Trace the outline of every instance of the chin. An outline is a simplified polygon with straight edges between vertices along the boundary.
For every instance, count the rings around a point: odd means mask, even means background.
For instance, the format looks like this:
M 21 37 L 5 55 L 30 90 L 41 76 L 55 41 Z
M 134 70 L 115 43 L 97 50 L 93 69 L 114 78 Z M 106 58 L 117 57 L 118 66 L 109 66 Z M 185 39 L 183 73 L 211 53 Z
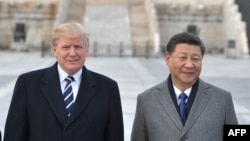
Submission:
M 197 80 L 193 78 L 186 78 L 181 80 L 184 80 L 182 81 L 188 84 L 192 84 Z

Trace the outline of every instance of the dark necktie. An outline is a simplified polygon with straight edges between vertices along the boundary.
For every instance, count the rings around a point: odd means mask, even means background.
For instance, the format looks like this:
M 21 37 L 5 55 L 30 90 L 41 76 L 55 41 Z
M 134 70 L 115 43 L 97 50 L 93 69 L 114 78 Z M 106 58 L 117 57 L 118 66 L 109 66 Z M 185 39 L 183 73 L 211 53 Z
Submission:
M 71 82 L 74 81 L 74 77 L 70 76 L 69 76 L 65 79 L 67 82 L 67 83 L 64 89 L 64 93 L 63 93 L 65 105 L 66 105 L 66 108 L 68 112 L 68 115 L 69 117 L 73 109 L 74 105 L 73 91 L 72 89 Z
M 186 101 L 185 101 L 187 97 L 188 96 L 184 93 L 181 93 L 179 96 L 180 102 L 179 106 L 180 116 L 183 123 L 184 124 L 186 119 L 185 110 L 186 105 Z

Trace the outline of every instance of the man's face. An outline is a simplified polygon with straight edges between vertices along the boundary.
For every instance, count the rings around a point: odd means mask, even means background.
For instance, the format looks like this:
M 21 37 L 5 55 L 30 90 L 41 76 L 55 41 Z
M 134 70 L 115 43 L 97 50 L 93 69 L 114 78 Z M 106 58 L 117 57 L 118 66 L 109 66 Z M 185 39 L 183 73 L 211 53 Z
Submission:
M 184 90 L 190 87 L 195 83 L 199 76 L 201 72 L 202 62 L 202 55 L 200 47 L 195 45 L 192 45 L 184 43 L 181 43 L 176 45 L 175 51 L 171 54 L 167 53 L 165 57 L 165 61 L 169 69 L 173 83 L 178 88 Z
M 78 71 L 84 66 L 85 60 L 88 54 L 88 44 L 86 38 L 82 37 L 83 38 L 61 38 L 57 41 L 57 45 L 52 47 L 52 51 L 59 64 L 65 72 L 66 72 L 70 75 L 72 75 L 76 73 Z

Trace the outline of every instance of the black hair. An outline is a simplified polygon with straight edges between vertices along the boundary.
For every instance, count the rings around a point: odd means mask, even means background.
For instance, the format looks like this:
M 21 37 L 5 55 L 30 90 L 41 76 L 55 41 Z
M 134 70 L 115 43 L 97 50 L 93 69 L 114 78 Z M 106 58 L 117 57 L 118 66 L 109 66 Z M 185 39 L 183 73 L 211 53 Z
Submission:
M 199 46 L 201 50 L 202 56 L 205 54 L 205 47 L 201 39 L 195 34 L 188 32 L 184 32 L 176 34 L 175 35 L 171 37 L 166 47 L 166 51 L 170 54 L 172 54 L 174 52 L 176 45 L 182 43 L 186 43 L 191 45 L 195 45 Z

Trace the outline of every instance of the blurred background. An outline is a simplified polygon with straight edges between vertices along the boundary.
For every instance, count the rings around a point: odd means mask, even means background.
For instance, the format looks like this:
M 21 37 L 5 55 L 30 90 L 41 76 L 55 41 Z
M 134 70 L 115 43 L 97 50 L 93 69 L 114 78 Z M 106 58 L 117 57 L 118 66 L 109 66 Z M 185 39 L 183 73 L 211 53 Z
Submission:
M 97 56 L 137 56 L 156 57 L 162 55 L 165 47 L 169 39 L 173 34 L 184 31 L 192 32 L 199 35 L 205 43 L 208 53 L 217 54 L 223 54 L 228 57 L 239 58 L 249 58 L 249 45 L 250 29 L 248 25 L 250 24 L 250 18 L 248 10 L 250 4 L 250 0 L 168 0 L 0 0 L 0 49 L 3 50 L 29 51 L 34 50 L 42 50 L 45 54 L 49 47 L 52 31 L 55 26 L 61 23 L 71 21 L 79 22 L 86 26 L 90 33 L 91 48 L 90 55 Z

